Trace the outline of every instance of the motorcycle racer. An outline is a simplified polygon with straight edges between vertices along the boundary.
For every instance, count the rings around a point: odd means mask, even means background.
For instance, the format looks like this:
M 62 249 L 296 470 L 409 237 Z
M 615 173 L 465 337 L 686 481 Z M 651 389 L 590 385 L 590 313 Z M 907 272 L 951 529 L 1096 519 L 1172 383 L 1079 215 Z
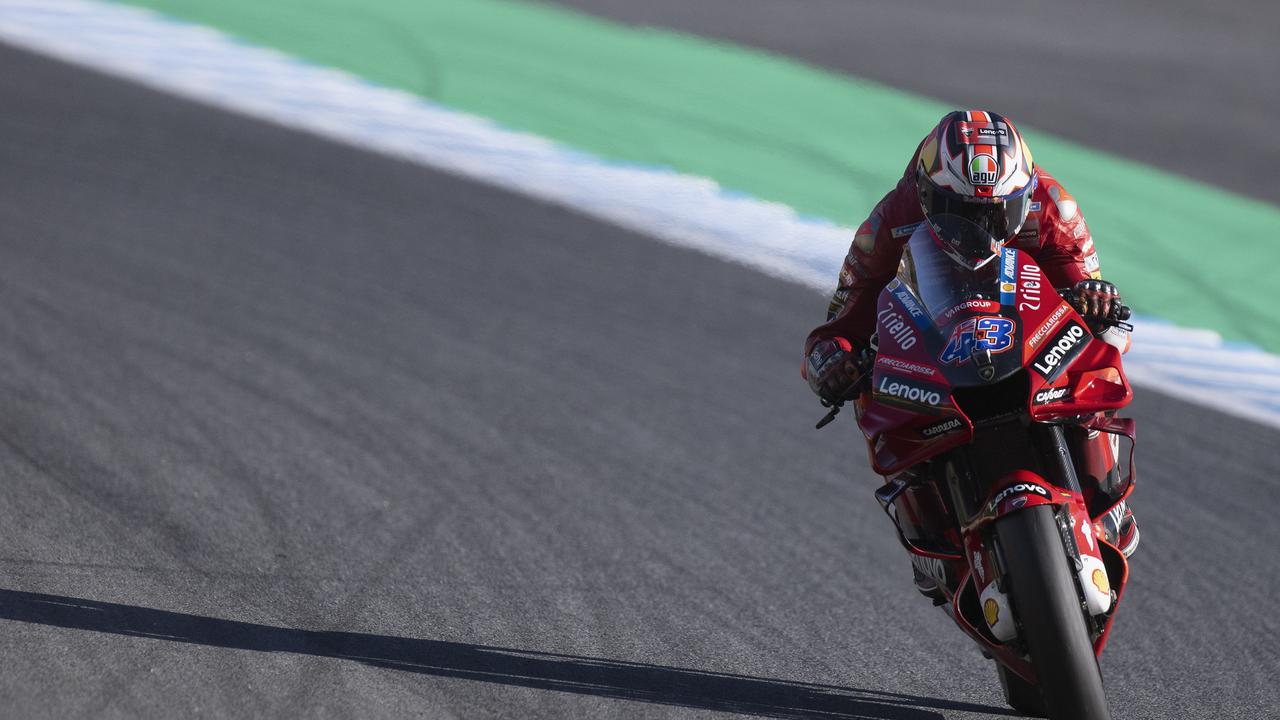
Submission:
M 996 113 L 972 110 L 950 112 L 923 138 L 898 184 L 876 205 L 854 236 L 828 309 L 827 321 L 812 331 L 805 342 L 802 375 L 825 404 L 837 403 L 858 394 L 873 349 L 872 336 L 876 327 L 876 303 L 881 290 L 898 274 L 906 243 L 918 225 L 934 215 L 958 215 L 986 230 L 999 242 L 1031 254 L 1050 281 L 1089 323 L 1097 336 L 1125 352 L 1129 345 L 1128 333 L 1098 322 L 1119 319 L 1120 295 L 1115 285 L 1103 279 L 1092 236 L 1074 198 L 1044 169 L 1034 164 L 1030 150 L 1011 121 Z M 1117 477 L 1114 454 L 1106 439 L 1079 428 L 1073 447 L 1081 477 L 1090 476 L 1105 486 Z M 1123 504 L 1104 522 L 1115 545 L 1128 556 L 1137 549 L 1139 534 L 1131 512 Z

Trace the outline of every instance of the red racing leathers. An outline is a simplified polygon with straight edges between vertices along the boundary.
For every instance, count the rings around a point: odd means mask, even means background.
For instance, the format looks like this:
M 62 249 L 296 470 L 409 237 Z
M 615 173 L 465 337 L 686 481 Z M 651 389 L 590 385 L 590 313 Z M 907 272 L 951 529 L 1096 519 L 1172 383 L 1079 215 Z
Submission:
M 805 357 L 817 341 L 834 337 L 843 337 L 865 345 L 875 328 L 875 312 L 879 293 L 897 274 L 904 247 L 917 225 L 924 220 L 915 179 L 916 163 L 914 159 L 900 181 L 875 207 L 857 231 L 841 270 L 837 287 L 828 309 L 827 322 L 812 331 L 805 344 Z M 1027 218 L 1021 230 L 1009 244 L 1032 255 L 1056 289 L 1067 289 L 1084 279 L 1100 277 L 1099 262 L 1089 230 L 1072 196 L 1048 173 L 1037 167 L 1034 171 L 1038 179 Z
M 924 220 L 915 177 L 917 161 L 914 157 L 900 181 L 873 209 L 868 219 L 859 227 L 843 264 L 836 290 L 828 309 L 827 322 L 811 331 L 804 346 L 806 359 L 817 341 L 838 337 L 853 341 L 859 347 L 866 347 L 876 325 L 876 309 L 880 292 L 897 275 L 904 247 L 918 224 Z M 1027 218 L 1019 232 L 1008 244 L 1032 255 L 1056 289 L 1072 289 L 1080 280 L 1101 278 L 1099 262 L 1091 235 L 1073 197 L 1048 173 L 1037 167 L 1033 170 L 1038 179 Z M 1114 452 L 1105 438 L 1082 431 L 1072 433 L 1073 451 L 1082 475 L 1105 487 L 1116 481 Z M 1128 332 L 1103 339 L 1126 351 L 1128 347 Z M 808 362 L 802 363 L 802 375 L 807 375 Z

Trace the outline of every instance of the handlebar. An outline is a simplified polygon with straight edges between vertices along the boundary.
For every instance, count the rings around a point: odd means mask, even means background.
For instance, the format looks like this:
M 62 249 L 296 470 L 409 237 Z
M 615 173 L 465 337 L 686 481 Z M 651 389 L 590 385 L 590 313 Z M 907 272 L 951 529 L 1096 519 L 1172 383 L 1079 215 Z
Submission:
M 825 428 L 831 423 L 831 421 L 836 419 L 836 415 L 840 415 L 840 408 L 845 405 L 843 404 L 831 406 L 831 411 L 825 415 L 822 416 L 822 420 L 818 420 L 818 424 L 814 425 L 813 429 L 818 430 Z

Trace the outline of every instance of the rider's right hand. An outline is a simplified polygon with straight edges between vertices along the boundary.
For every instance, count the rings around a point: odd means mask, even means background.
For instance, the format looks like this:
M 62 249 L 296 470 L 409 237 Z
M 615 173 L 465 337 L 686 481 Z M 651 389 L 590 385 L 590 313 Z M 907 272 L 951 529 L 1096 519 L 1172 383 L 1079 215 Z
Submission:
M 803 373 L 813 392 L 829 404 L 833 404 L 856 397 L 856 392 L 865 374 L 861 363 L 864 353 L 850 341 L 841 336 L 815 342 L 805 360 Z

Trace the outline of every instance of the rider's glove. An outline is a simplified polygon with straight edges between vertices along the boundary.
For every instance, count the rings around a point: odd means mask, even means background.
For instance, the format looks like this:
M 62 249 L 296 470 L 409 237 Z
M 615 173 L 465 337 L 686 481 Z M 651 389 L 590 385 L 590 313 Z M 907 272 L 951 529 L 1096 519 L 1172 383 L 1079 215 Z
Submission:
M 857 350 L 849 340 L 840 337 L 817 341 L 811 349 L 805 361 L 805 376 L 812 390 L 827 403 L 836 403 L 851 398 L 864 376 L 865 353 Z
M 1117 320 L 1123 306 L 1118 289 L 1114 284 L 1103 280 L 1088 279 L 1078 282 L 1070 292 L 1069 299 L 1074 308 L 1087 320 Z

